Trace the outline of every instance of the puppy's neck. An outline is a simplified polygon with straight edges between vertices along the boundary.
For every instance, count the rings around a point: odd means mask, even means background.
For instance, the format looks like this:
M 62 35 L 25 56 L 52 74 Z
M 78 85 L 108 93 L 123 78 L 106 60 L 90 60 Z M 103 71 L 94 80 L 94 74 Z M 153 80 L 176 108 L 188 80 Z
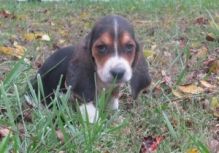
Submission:
M 96 81 L 95 85 L 96 83 L 96 89 L 97 95 L 99 95 L 105 90 L 112 90 L 111 95 L 112 96 L 114 96 L 118 94 L 119 92 L 119 88 L 124 84 L 115 84 L 107 83 L 103 82 L 97 74 L 95 74 Z

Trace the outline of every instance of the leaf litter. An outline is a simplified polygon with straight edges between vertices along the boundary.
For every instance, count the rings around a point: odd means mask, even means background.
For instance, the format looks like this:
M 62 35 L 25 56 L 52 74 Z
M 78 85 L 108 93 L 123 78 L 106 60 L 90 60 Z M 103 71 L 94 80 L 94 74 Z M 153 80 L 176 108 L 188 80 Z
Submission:
M 190 96 L 208 93 L 212 93 L 218 90 L 219 80 L 217 76 L 219 72 L 218 55 L 212 53 L 217 52 L 210 48 L 208 42 L 217 42 L 218 38 L 214 33 L 208 31 L 204 33 L 204 40 L 207 41 L 196 44 L 190 40 L 194 39 L 187 35 L 179 36 L 173 39 L 174 44 L 161 40 L 162 44 L 154 40 L 154 35 L 156 35 L 160 27 L 157 25 L 161 24 L 163 29 L 167 30 L 171 29 L 171 26 L 174 22 L 173 16 L 169 14 L 161 18 L 161 21 L 154 21 L 138 18 L 134 21 L 138 30 L 139 26 L 143 29 L 146 25 L 152 29 L 153 29 L 146 41 L 151 43 L 151 45 L 145 47 L 144 52 L 144 56 L 148 58 L 151 66 L 151 70 L 154 77 L 153 80 L 161 80 L 160 84 L 154 83 L 153 90 L 155 96 L 162 95 L 164 90 L 165 93 L 171 93 L 177 98 L 182 99 L 186 97 L 190 98 Z M 52 54 L 47 50 L 53 50 L 72 43 L 72 42 L 76 42 L 90 29 L 93 22 L 93 17 L 87 12 L 82 11 L 79 15 L 70 12 L 72 16 L 65 20 L 61 19 L 58 21 L 54 19 L 49 19 L 50 10 L 46 9 L 39 9 L 37 13 L 42 14 L 45 16 L 42 24 L 32 24 L 26 29 L 18 28 L 19 34 L 22 39 L 11 45 L 0 45 L 0 52 L 6 55 L 12 56 L 20 59 L 25 53 L 27 49 L 36 51 L 39 56 L 34 62 L 38 65 L 42 65 L 44 54 Z M 193 73 L 196 74 L 190 79 L 186 79 L 181 83 L 176 85 L 175 74 L 178 74 L 179 64 L 173 65 L 169 71 L 167 70 L 170 64 L 175 57 L 174 53 L 172 51 L 177 44 L 181 51 L 187 47 L 188 47 L 192 57 L 189 57 L 188 72 L 187 76 Z M 179 26 L 185 34 L 189 28 L 190 24 L 195 24 L 192 26 L 203 27 L 210 26 L 216 29 L 218 24 L 212 23 L 206 16 L 199 16 L 190 21 L 183 19 L 179 22 Z M 156 150 L 161 141 L 158 136 L 154 138 L 149 136 L 143 139 L 144 147 L 147 150 Z M 29 16 L 14 14 L 7 10 L 0 10 L 0 18 L 6 19 L 15 19 L 20 16 L 26 18 L 32 23 L 36 22 Z M 217 119 L 218 102 L 218 98 L 214 95 L 209 104 L 213 114 Z M 47 42 L 50 41 L 53 45 L 45 49 L 39 45 L 39 49 L 33 48 L 32 49 L 33 43 Z M 199 62 L 202 64 L 195 70 L 192 68 Z M 63 140 L 62 136 L 58 136 L 61 133 L 57 132 L 57 137 L 62 141 Z M 190 153 L 196 153 L 195 147 L 191 149 Z M 186 54 L 181 54 L 182 58 L 184 58 Z M 29 118 L 29 113 L 26 117 Z M 5 24 L 3 21 L 1 25 Z M 31 54 L 30 52 L 26 54 Z M 43 31 L 45 32 L 38 32 Z

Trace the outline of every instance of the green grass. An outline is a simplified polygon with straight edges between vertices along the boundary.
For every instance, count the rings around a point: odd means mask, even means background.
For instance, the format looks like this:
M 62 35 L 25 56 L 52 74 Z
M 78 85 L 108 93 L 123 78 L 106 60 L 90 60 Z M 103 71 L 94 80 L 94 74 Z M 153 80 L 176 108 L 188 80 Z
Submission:
M 191 148 L 196 148 L 202 153 L 206 153 L 210 152 L 207 143 L 213 134 L 209 132 L 216 123 L 216 120 L 208 109 L 203 109 L 203 99 L 210 101 L 212 96 L 211 94 L 203 94 L 201 99 L 199 96 L 193 96 L 187 99 L 181 99 L 177 100 L 170 91 L 169 87 L 162 83 L 163 77 L 160 71 L 165 70 L 172 80 L 172 87 L 188 82 L 187 77 L 196 71 L 204 75 L 205 79 L 213 76 L 203 73 L 203 62 L 207 59 L 202 59 L 198 61 L 192 58 L 194 56 L 190 49 L 192 48 L 197 49 L 201 46 L 207 45 L 208 51 L 208 56 L 217 57 L 216 48 L 218 48 L 218 42 L 214 42 L 206 41 L 205 37 L 208 32 L 218 36 L 219 31 L 217 27 L 219 23 L 218 12 L 219 0 L 139 0 L 135 1 L 127 0 L 123 0 L 107 2 L 90 2 L 85 0 L 81 1 L 45 3 L 31 2 L 17 3 L 13 1 L 6 1 L 0 0 L 0 10 L 8 10 L 17 17 L 15 18 L 6 18 L 0 17 L 0 45 L 12 46 L 15 41 L 26 48 L 25 58 L 31 60 L 31 65 L 22 60 L 17 60 L 3 55 L 0 56 L 0 78 L 3 78 L 0 84 L 0 109 L 5 111 L 0 113 L 0 127 L 7 127 L 11 129 L 11 135 L 0 140 L 0 152 L 40 152 L 61 152 L 59 151 L 82 153 L 80 152 L 95 153 L 99 152 L 122 153 L 138 153 L 144 136 L 164 136 L 165 138 L 160 145 L 157 152 L 162 153 L 184 153 Z M 134 25 L 137 37 L 139 41 L 145 49 L 150 49 L 152 45 L 156 45 L 155 52 L 157 56 L 148 59 L 153 82 L 147 94 L 141 94 L 137 101 L 133 101 L 129 95 L 121 99 L 120 111 L 115 113 L 102 111 L 100 120 L 93 125 L 83 121 L 79 113 L 76 113 L 73 108 L 68 102 L 69 93 L 62 95 L 56 91 L 56 97 L 60 97 L 61 102 L 55 98 L 51 105 L 58 106 L 50 109 L 41 105 L 39 101 L 39 95 L 34 95 L 33 89 L 31 92 L 35 102 L 31 108 L 32 116 L 32 121 L 28 122 L 24 119 L 27 108 L 23 108 L 24 102 L 24 95 L 26 88 L 32 88 L 29 81 L 35 74 L 38 63 L 42 63 L 56 48 L 56 46 L 61 47 L 71 44 L 75 44 L 91 29 L 94 22 L 103 15 L 116 13 L 127 17 Z M 25 41 L 23 35 L 31 31 L 48 33 L 51 38 L 50 42 L 35 40 L 31 42 Z M 212 24 L 202 25 L 195 24 L 195 20 L 200 17 L 204 17 Z M 181 38 L 186 38 L 185 48 L 181 48 L 176 42 Z M 56 136 L 56 129 L 61 130 L 64 136 L 62 143 Z M 103 110 L 106 95 L 103 93 L 99 99 L 100 106 Z M 122 92 L 127 95 L 129 91 L 125 88 Z M 195 78 L 191 82 L 197 82 L 199 78 Z M 160 89 L 155 88 L 155 84 L 159 85 Z M 61 43 L 60 40 L 66 40 Z M 2 58 L 6 57 L 6 61 Z M 17 121 L 19 117 L 19 124 Z

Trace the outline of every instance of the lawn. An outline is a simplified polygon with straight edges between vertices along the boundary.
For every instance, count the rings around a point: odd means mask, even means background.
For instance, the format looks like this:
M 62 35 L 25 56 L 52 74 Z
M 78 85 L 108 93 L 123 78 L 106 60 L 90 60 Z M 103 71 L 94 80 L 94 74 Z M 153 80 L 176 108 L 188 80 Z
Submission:
M 217 153 L 219 149 L 219 43 L 219 0 L 117 0 L 112 0 L 108 2 L 82 0 L 54 2 L 16 2 L 12 0 L 0 0 L 0 133 L 0 152 L 21 152 L 34 153 L 38 152 L 79 153 L 139 153 L 142 143 L 149 143 L 148 137 L 162 139 L 156 148 L 156 153 Z M 30 83 L 38 68 L 42 65 L 46 58 L 59 48 L 77 43 L 81 39 L 90 31 L 96 20 L 107 14 L 118 14 L 124 16 L 134 25 L 136 34 L 149 65 L 149 69 L 152 79 L 152 85 L 134 101 L 130 95 L 126 86 L 123 90 L 120 99 L 120 111 L 112 112 L 102 111 L 100 120 L 93 125 L 82 121 L 80 114 L 75 112 L 68 100 L 69 93 L 62 95 L 56 90 L 56 97 L 61 97 L 59 101 L 55 98 L 51 105 L 57 106 L 49 109 L 39 103 L 39 96 L 33 93 Z M 24 96 L 28 88 L 34 97 L 34 103 L 26 104 Z M 105 96 L 104 92 L 99 99 L 100 107 L 104 102 Z

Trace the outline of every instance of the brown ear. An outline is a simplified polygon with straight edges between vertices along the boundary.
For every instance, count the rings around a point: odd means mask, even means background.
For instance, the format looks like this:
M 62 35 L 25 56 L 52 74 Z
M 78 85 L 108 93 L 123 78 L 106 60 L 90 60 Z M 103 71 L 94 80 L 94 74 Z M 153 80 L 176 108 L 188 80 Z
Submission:
M 138 51 L 136 55 L 133 67 L 133 75 L 130 81 L 131 91 L 133 98 L 136 99 L 140 91 L 150 85 L 151 81 L 151 78 L 148 71 L 148 66 L 146 60 L 143 55 L 143 52 L 139 51 Z
M 71 86 L 71 89 L 73 93 L 76 97 L 78 97 L 86 102 L 94 101 L 95 97 L 95 82 L 94 78 L 95 70 L 91 54 L 91 52 L 89 49 L 90 36 L 88 35 L 82 43 L 75 47 L 74 55 L 73 55 L 72 59 L 69 64 L 66 77 L 66 84 L 67 86 Z

